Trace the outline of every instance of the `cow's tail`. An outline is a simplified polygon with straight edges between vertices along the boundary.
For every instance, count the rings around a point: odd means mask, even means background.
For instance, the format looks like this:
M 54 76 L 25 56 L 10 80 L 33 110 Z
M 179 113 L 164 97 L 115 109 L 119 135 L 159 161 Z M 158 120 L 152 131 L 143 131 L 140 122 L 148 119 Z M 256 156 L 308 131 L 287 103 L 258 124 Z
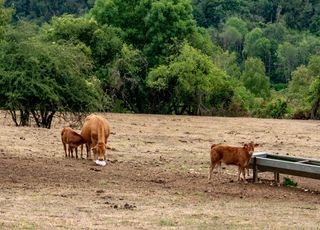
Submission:
M 65 128 L 63 128 L 61 132 L 61 139 L 63 137 L 65 130 Z

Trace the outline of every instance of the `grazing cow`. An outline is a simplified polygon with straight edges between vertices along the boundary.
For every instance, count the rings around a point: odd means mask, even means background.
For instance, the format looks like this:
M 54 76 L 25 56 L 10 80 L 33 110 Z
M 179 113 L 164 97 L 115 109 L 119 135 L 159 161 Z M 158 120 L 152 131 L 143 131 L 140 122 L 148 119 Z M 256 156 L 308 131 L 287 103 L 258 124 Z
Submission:
M 87 151 L 87 158 L 91 158 L 90 153 L 90 149 L 92 149 L 94 156 L 93 160 L 95 161 L 98 158 L 99 161 L 105 161 L 106 159 L 106 150 L 107 140 L 110 134 L 110 128 L 107 120 L 99 115 L 92 114 L 88 116 L 87 116 L 81 131 L 81 135 L 84 139 L 86 143 Z M 82 154 L 83 148 L 81 148 L 81 156 Z
M 73 159 L 73 149 L 75 149 L 76 157 L 77 158 L 78 158 L 78 154 L 77 149 L 78 146 L 84 144 L 85 142 L 81 135 L 76 132 L 72 129 L 68 127 L 64 127 L 62 130 L 61 134 L 61 138 L 64 148 L 65 153 L 65 157 L 70 157 L 70 155 Z M 67 153 L 68 150 L 68 155 Z
M 214 168 L 217 164 L 221 166 L 221 162 L 222 162 L 228 165 L 236 165 L 239 167 L 238 170 L 238 179 L 240 182 L 240 176 L 242 172 L 244 182 L 245 180 L 245 169 L 248 165 L 251 157 L 254 151 L 254 148 L 258 146 L 258 144 L 250 143 L 248 144 L 244 144 L 244 146 L 242 147 L 236 147 L 220 144 L 214 144 L 211 146 L 210 159 L 210 167 L 209 171 L 208 180 L 210 182 L 212 174 L 212 172 Z

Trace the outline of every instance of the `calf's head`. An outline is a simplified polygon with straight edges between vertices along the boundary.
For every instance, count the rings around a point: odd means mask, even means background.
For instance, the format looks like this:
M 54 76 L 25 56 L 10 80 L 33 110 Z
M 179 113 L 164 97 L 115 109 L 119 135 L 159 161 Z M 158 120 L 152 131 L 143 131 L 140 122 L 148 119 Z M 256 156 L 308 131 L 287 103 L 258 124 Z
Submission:
M 260 145 L 259 144 L 255 144 L 252 142 L 251 142 L 247 144 L 244 144 L 244 149 L 246 149 L 250 155 L 252 155 L 254 151 L 255 146 L 256 147 Z
M 104 143 L 98 143 L 97 145 L 92 148 L 92 150 L 95 156 L 97 155 L 99 157 L 97 157 L 99 161 L 103 161 L 107 158 L 105 157 L 106 151 L 106 147 Z M 96 157 L 95 158 L 96 160 Z

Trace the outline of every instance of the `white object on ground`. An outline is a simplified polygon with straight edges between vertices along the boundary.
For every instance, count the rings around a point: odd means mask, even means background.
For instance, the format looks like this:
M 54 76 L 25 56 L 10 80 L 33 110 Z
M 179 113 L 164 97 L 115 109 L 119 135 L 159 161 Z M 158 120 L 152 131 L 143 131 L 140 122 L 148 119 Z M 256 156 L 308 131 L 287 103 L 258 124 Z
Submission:
M 104 166 L 106 165 L 106 161 L 102 161 L 96 160 L 95 162 L 97 165 Z

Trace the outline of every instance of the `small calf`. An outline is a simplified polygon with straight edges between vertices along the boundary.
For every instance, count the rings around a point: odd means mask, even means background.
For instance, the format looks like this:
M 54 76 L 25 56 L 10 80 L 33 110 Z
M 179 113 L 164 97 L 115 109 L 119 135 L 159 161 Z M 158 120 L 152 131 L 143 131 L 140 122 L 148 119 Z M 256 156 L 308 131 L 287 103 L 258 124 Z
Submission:
M 85 143 L 85 141 L 81 135 L 76 132 L 72 129 L 68 127 L 64 127 L 61 133 L 61 138 L 64 148 L 65 153 L 65 157 L 70 157 L 70 155 L 73 159 L 73 149 L 75 149 L 76 157 L 77 159 L 78 157 L 77 147 Z M 68 155 L 67 153 L 68 150 Z
M 210 182 L 213 170 L 217 164 L 221 166 L 221 162 L 222 162 L 228 165 L 236 165 L 239 167 L 238 170 L 238 179 L 240 182 L 240 176 L 242 173 L 244 182 L 245 180 L 245 169 L 248 165 L 251 157 L 254 151 L 254 148 L 258 146 L 258 144 L 255 144 L 251 142 L 252 143 L 246 144 L 245 143 L 243 147 L 236 147 L 220 144 L 214 144 L 211 146 L 210 159 L 210 166 L 209 170 L 208 181 Z

